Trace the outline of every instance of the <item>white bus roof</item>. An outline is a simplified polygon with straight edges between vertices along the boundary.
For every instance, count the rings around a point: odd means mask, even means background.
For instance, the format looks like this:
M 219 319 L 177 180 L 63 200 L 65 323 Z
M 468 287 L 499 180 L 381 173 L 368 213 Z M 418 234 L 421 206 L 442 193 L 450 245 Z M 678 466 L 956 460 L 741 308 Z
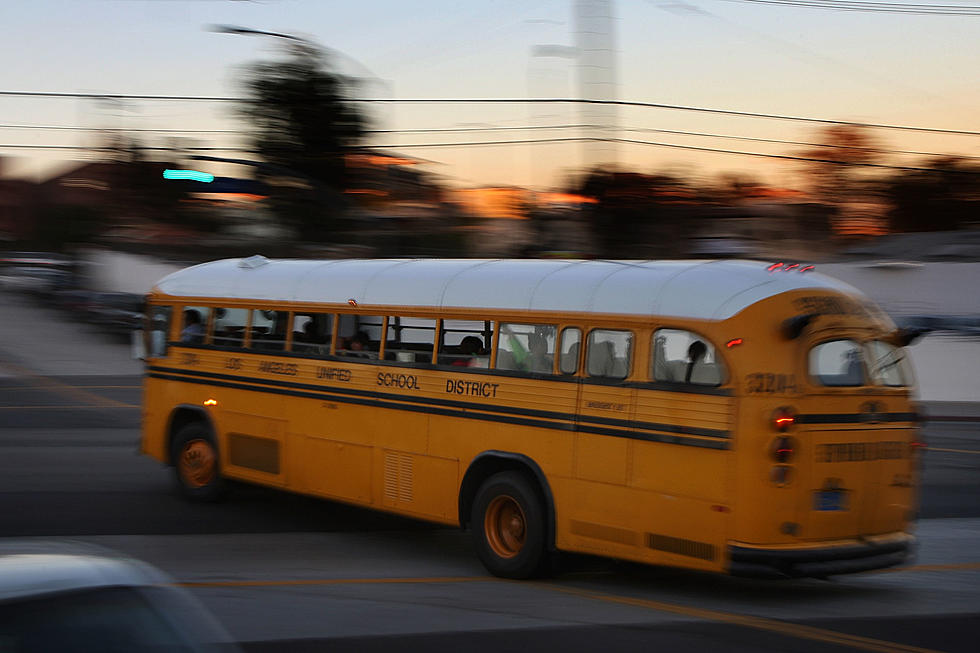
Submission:
M 769 264 L 757 261 L 595 261 L 573 260 L 401 259 L 270 260 L 257 256 L 246 259 L 228 259 L 198 265 L 171 274 L 156 283 L 155 292 L 183 298 L 286 301 L 290 302 L 347 304 L 352 299 L 361 306 L 411 306 L 445 308 L 523 310 L 666 316 L 713 320 L 725 319 L 770 296 L 801 289 L 831 290 L 859 296 L 860 292 L 845 283 L 811 271 L 769 271 Z

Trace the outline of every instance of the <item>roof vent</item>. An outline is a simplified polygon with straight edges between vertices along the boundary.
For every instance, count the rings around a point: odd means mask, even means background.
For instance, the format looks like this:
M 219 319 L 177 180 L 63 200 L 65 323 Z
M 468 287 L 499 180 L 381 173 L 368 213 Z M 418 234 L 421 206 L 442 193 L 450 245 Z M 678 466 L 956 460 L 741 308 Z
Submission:
M 269 263 L 269 259 L 259 254 L 240 260 L 238 267 L 246 269 L 256 269 Z

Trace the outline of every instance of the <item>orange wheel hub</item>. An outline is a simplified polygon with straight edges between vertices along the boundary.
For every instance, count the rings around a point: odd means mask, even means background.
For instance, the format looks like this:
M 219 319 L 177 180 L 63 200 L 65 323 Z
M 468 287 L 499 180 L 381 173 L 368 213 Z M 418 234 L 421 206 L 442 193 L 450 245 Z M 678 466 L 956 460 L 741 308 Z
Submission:
M 208 441 L 201 439 L 196 439 L 185 443 L 179 455 L 178 465 L 181 476 L 189 486 L 197 488 L 204 487 L 214 480 L 216 472 L 216 458 L 214 449 Z
M 512 558 L 518 555 L 523 548 L 526 541 L 526 520 L 524 512 L 518 502 L 510 496 L 503 495 L 494 498 L 487 507 L 484 518 L 484 530 L 489 544 L 494 553 L 503 558 Z

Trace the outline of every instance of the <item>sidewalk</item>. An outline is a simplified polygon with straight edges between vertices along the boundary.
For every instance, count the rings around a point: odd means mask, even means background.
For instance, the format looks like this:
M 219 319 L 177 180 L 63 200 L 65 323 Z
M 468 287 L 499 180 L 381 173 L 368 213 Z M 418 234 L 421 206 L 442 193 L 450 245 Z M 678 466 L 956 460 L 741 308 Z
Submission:
M 81 322 L 75 322 L 69 313 L 35 303 L 30 297 L 11 292 L 0 291 L 0 358 L 0 377 L 22 376 L 25 372 L 47 376 L 142 375 L 143 362 L 131 358 L 130 347 L 121 337 L 99 333 L 97 327 Z

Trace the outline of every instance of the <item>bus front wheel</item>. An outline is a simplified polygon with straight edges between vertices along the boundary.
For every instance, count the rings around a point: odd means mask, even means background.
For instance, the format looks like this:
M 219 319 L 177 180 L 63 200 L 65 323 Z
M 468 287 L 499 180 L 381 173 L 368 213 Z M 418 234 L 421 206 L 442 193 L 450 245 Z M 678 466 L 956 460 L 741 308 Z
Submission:
M 492 475 L 482 484 L 475 497 L 470 523 L 477 555 L 490 572 L 499 577 L 519 579 L 528 578 L 542 573 L 547 561 L 545 511 L 538 492 L 525 475 L 513 470 Z
M 172 443 L 172 460 L 179 489 L 184 496 L 195 500 L 212 501 L 219 497 L 222 487 L 219 469 L 218 451 L 213 441 L 210 430 L 204 424 L 194 423 L 185 426 L 178 431 Z

